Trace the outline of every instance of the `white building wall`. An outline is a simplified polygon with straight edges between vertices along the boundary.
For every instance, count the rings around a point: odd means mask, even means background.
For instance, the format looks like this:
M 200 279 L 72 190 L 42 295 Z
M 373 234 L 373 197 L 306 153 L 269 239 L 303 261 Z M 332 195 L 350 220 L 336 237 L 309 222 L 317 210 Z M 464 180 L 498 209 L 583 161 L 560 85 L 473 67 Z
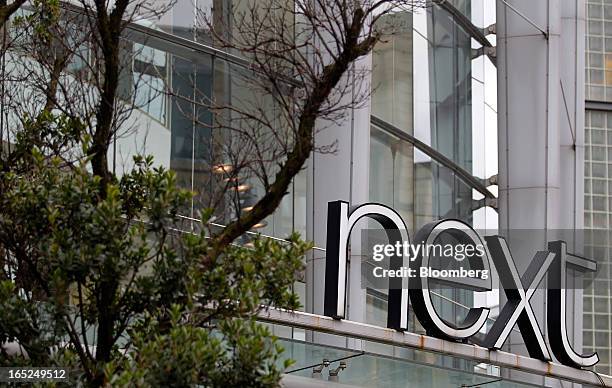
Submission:
M 335 143 L 334 153 L 315 152 L 311 157 L 308 164 L 307 227 L 307 240 L 313 241 L 315 246 L 324 248 L 326 244 L 327 206 L 329 201 L 343 200 L 355 205 L 367 202 L 369 191 L 368 177 L 369 173 L 370 123 L 370 105 L 368 101 L 358 107 L 349 110 L 344 121 L 336 124 L 321 121 L 317 124 L 322 130 L 315 135 L 316 147 L 328 146 Z M 367 224 L 361 220 L 354 230 L 351 241 L 347 303 L 347 319 L 365 323 L 365 290 L 361 286 L 361 277 L 360 238 L 359 227 Z M 316 250 L 307 258 L 306 279 L 306 311 L 323 315 L 325 265 L 325 252 Z M 306 338 L 316 342 L 361 348 L 360 341 L 351 340 L 347 342 L 318 333 L 310 333 Z M 371 54 L 358 60 L 343 82 L 353 82 L 353 74 L 371 68 Z M 346 99 L 354 98 L 347 94 Z M 357 88 L 353 87 L 353 91 L 357 92 Z
M 499 226 L 511 241 L 514 230 L 525 229 L 541 230 L 536 239 L 512 248 L 520 272 L 524 271 L 537 249 L 546 249 L 546 242 L 563 237 L 572 246 L 577 235 L 573 230 L 582 228 L 583 196 L 583 167 L 584 154 L 583 139 L 584 105 L 584 0 L 546 0 L 538 1 L 508 0 L 508 7 L 502 1 L 497 1 L 498 124 L 499 132 Z M 582 348 L 581 292 L 575 292 L 568 313 L 568 330 L 577 350 Z M 543 332 L 546 337 L 545 294 L 539 290 L 531 301 Z M 518 334 L 511 336 L 506 345 L 508 351 L 526 354 L 522 337 Z M 534 383 L 553 383 L 542 378 L 531 377 Z M 510 377 L 519 377 L 517 372 L 509 372 Z M 564 230 L 562 237 L 559 230 Z

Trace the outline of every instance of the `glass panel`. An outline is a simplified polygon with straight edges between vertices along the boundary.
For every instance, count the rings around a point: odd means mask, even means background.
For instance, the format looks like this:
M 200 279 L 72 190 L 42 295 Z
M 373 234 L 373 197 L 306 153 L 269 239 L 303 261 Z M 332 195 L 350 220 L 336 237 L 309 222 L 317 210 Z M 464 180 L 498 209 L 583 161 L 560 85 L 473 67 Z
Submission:
M 194 137 L 193 106 L 189 101 L 193 100 L 193 94 L 194 94 L 192 81 L 195 70 L 194 64 L 189 60 L 176 56 L 172 56 L 172 70 L 171 85 L 174 95 L 172 98 L 170 127 L 171 131 L 171 157 L 170 166 L 176 172 L 177 182 L 181 187 L 193 190 L 192 173 L 192 163 L 194 144 Z M 193 217 L 193 206 L 185 210 L 185 215 Z
M 414 192 L 414 167 L 412 146 L 372 126 L 371 130 L 370 171 L 370 200 L 390 206 L 400 213 L 409 228 L 413 225 L 414 206 L 413 202 Z
M 393 14 L 386 15 L 384 19 L 379 20 L 379 24 L 393 26 L 395 34 L 384 38 L 376 45 L 372 57 L 373 64 L 372 81 L 372 114 L 396 126 L 407 133 L 413 133 L 413 97 L 412 60 L 413 56 L 412 41 L 412 12 L 400 12 Z
M 198 217 L 197 212 L 203 208 L 212 206 L 211 201 L 213 197 L 214 180 L 211 172 L 213 164 L 214 156 L 212 127 L 213 123 L 213 115 L 207 107 L 213 94 L 213 87 L 214 65 L 220 61 L 212 62 L 210 58 L 206 58 L 196 62 L 192 80 L 194 87 L 193 97 L 194 101 L 192 108 L 193 124 L 193 189 L 195 193 L 194 202 L 194 217 Z
M 468 372 L 432 366 L 431 360 L 442 356 L 424 353 L 421 362 L 409 361 L 405 359 L 385 357 L 373 354 L 339 349 L 296 341 L 282 340 L 282 345 L 285 350 L 283 357 L 292 359 L 297 361 L 287 372 L 289 376 L 297 376 L 305 378 L 316 378 L 328 380 L 329 370 L 337 368 L 340 361 L 346 362 L 346 368 L 339 373 L 337 382 L 351 386 L 370 387 L 429 387 L 454 388 L 462 386 L 484 386 L 498 388 L 514 387 L 518 388 L 528 386 L 519 383 L 500 379 L 496 376 L 489 376 L 473 372 L 484 370 L 470 361 L 472 372 Z M 330 367 L 325 369 L 320 373 L 313 373 L 313 368 L 321 364 L 324 358 L 331 362 Z M 455 365 L 462 360 L 454 359 L 448 364 Z
M 608 272 L 610 257 L 609 248 L 611 242 L 609 234 L 611 205 L 609 188 L 612 188 L 608 161 L 609 157 L 608 148 L 612 125 L 612 121 L 608 113 L 596 111 L 586 111 L 585 118 L 585 144 L 590 144 L 585 151 L 584 181 L 585 202 L 584 211 L 584 228 L 600 231 L 596 233 L 590 233 L 585 250 L 586 255 L 598 261 L 598 267 L 597 280 L 585 283 L 584 298 L 583 296 L 584 326 L 583 345 L 599 353 L 600 361 L 594 368 L 597 372 L 609 374 L 612 369 L 609 360 L 609 350 L 612 345 L 608 333 L 612 327 L 610 323 L 610 278 Z M 589 11 L 589 15 L 592 11 L 591 6 Z M 594 54 L 589 54 L 590 59 Z M 589 65 L 593 66 L 593 60 Z
M 167 77 L 167 54 L 160 50 L 155 49 L 151 47 L 139 44 L 134 44 L 133 75 L 133 87 L 135 95 L 133 101 L 135 106 L 150 116 L 164 125 L 167 125 L 166 121 L 167 117 L 167 95 L 165 89 Z
M 471 37 L 457 25 L 449 14 L 437 6 L 433 6 L 428 11 L 428 30 L 430 75 L 429 82 L 431 109 L 431 145 L 436 149 L 470 172 L 472 167 L 471 136 Z
M 205 52 L 192 51 L 165 39 L 152 39 L 145 44 L 126 42 L 126 51 L 132 53 L 133 60 L 122 74 L 122 94 L 127 101 L 132 101 L 136 107 L 138 126 L 116 142 L 121 145 L 122 160 L 118 162 L 117 169 L 129 167 L 132 154 L 145 151 L 156 156 L 154 160 L 176 171 L 178 185 L 195 193 L 194 201 L 181 212 L 185 216 L 198 217 L 201 208 L 213 206 L 217 211 L 217 223 L 228 223 L 246 208 L 253 205 L 264 193 L 260 175 L 254 166 L 262 159 L 252 158 L 233 185 L 225 171 L 213 168 L 219 164 L 228 163 L 232 166 L 241 166 L 246 163 L 237 163 L 235 156 L 254 157 L 244 149 L 254 150 L 254 147 L 239 148 L 244 142 L 237 133 L 224 125 L 223 120 L 241 120 L 225 111 L 217 111 L 214 116 L 209 108 L 211 101 L 245 111 L 256 109 L 256 116 L 263 112 L 269 113 L 268 120 L 281 129 L 290 127 L 275 117 L 274 100 L 271 96 L 263 97 L 247 85 L 245 78 L 256 76 L 251 70 L 230 64 Z M 305 235 L 306 225 L 306 172 L 300 174 L 276 212 L 254 229 L 265 234 L 285 237 L 295 229 Z M 258 130 L 256 125 L 242 124 L 244 128 L 248 128 L 259 137 L 250 143 L 265 144 L 264 160 L 269 174 L 274 174 L 283 149 L 269 132 Z M 146 116 L 151 124 L 143 124 L 142 116 Z M 289 137 L 278 134 L 281 140 Z
M 586 100 L 612 101 L 612 88 L 602 87 L 602 85 L 608 86 L 612 86 L 612 62 L 610 54 L 612 51 L 612 6 L 601 0 L 593 0 L 588 3 L 586 9 L 587 22 L 586 27 L 586 74 L 585 78 L 586 84 Z

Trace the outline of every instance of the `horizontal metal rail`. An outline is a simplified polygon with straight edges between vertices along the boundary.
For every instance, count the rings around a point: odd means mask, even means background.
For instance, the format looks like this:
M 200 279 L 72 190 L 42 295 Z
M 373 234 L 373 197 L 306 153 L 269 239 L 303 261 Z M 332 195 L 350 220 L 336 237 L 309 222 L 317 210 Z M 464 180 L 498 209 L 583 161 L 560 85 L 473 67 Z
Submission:
M 264 238 L 269 239 L 280 242 L 286 243 L 290 242 L 287 239 L 269 235 L 264 234 L 257 232 L 252 231 L 248 231 L 245 233 L 253 237 L 260 236 Z M 201 222 L 201 220 L 192 217 L 181 215 L 177 215 L 177 217 L 183 219 L 194 222 Z M 207 224 L 214 227 L 222 228 L 226 228 L 228 226 L 226 225 L 212 222 L 208 222 Z M 314 250 L 326 252 L 324 248 L 314 246 L 312 249 Z
M 590 100 L 586 100 L 585 103 L 585 108 L 588 110 L 611 111 L 612 111 L 612 102 L 600 101 Z
M 491 350 L 475 345 L 448 341 L 428 336 L 407 332 L 400 332 L 395 330 L 362 323 L 344 320 L 335 320 L 329 317 L 296 311 L 293 312 L 271 308 L 259 313 L 258 319 L 265 322 L 309 330 L 371 341 L 390 345 L 415 349 L 447 355 L 506 368 L 514 369 L 538 375 L 585 384 L 597 386 L 612 386 L 612 376 L 597 374 L 593 371 L 578 369 L 553 362 L 546 362 L 528 357 L 497 350 Z

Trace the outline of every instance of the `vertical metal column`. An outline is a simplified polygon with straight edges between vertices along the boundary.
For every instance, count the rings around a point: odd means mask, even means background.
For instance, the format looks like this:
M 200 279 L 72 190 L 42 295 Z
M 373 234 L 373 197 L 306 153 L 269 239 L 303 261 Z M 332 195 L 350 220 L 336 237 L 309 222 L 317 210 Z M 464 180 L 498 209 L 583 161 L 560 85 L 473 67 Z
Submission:
M 317 147 L 336 143 L 335 153 L 315 153 L 311 158 L 308 166 L 307 239 L 313 241 L 316 246 L 326 247 L 327 205 L 329 201 L 343 200 L 355 205 L 367 202 L 369 195 L 370 107 L 369 103 L 349 110 L 343 123 L 337 124 L 320 121 L 317 126 L 324 129 L 316 134 L 315 141 Z M 361 288 L 360 232 L 355 228 L 351 241 L 351 248 L 347 297 L 348 309 L 347 319 L 360 322 L 365 322 L 365 290 Z M 315 251 L 307 258 L 306 281 L 306 311 L 323 315 L 323 302 L 325 263 L 325 252 Z M 359 340 L 339 341 L 321 333 L 310 333 L 306 338 L 311 341 L 357 348 L 361 347 Z M 373 59 L 369 55 L 358 60 L 342 82 L 354 82 L 353 75 L 371 69 Z M 354 85 L 352 91 L 364 90 L 363 85 L 359 88 Z M 346 99 L 355 98 L 347 94 Z
M 539 230 L 538 238 L 519 246 L 512 247 L 520 271 L 524 271 L 535 249 L 546 249 L 546 240 L 575 238 L 574 230 L 582 228 L 583 194 L 584 48 L 584 0 L 545 0 L 541 1 L 497 0 L 497 37 L 499 164 L 499 228 L 512 240 L 513 231 L 528 229 Z M 582 336 L 581 331 L 581 292 L 575 292 L 568 316 L 568 324 L 576 349 L 581 349 Z M 538 291 L 531 301 L 543 332 L 546 338 L 544 292 Z M 506 345 L 510 352 L 524 353 L 524 344 L 520 335 L 513 335 Z M 534 383 L 545 383 L 541 378 Z M 572 247 L 576 241 L 567 241 Z

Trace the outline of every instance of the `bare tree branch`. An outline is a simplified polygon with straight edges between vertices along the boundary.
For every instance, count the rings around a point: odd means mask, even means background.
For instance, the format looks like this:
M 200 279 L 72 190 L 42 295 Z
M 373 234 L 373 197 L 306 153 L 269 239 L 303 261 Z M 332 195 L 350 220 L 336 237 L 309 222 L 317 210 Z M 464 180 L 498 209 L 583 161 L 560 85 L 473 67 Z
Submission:
M 204 16 L 204 21 L 216 43 L 226 50 L 239 53 L 253 63 L 253 74 L 240 80 L 260 96 L 271 96 L 274 109 L 266 108 L 263 97 L 246 104 L 231 102 L 225 105 L 214 102 L 210 106 L 216 114 L 217 122 L 215 127 L 241 137 L 240 148 L 242 155 L 252 150 L 251 159 L 260 163 L 248 163 L 263 183 L 264 193 L 248 212 L 242 212 L 214 237 L 209 259 L 218 256 L 230 244 L 274 212 L 289 189 L 293 179 L 300 171 L 311 154 L 317 150 L 314 141 L 315 132 L 321 129 L 321 122 L 340 123 L 350 109 L 360 106 L 369 97 L 370 89 L 367 80 L 369 74 L 352 70 L 353 62 L 370 53 L 383 34 L 372 21 L 392 12 L 409 12 L 425 4 L 418 1 L 366 1 L 324 0 L 291 2 L 280 0 L 263 3 L 248 1 L 238 2 L 230 11 L 235 23 L 230 31 L 226 31 Z M 278 140 L 264 150 L 257 146 L 265 136 Z M 234 165 L 232 172 L 235 176 L 247 174 Z M 322 145 L 319 150 L 329 150 L 332 145 Z M 342 79 L 351 73 L 351 82 Z M 225 153 L 225 161 L 233 159 Z M 267 160 L 276 162 L 275 168 Z

